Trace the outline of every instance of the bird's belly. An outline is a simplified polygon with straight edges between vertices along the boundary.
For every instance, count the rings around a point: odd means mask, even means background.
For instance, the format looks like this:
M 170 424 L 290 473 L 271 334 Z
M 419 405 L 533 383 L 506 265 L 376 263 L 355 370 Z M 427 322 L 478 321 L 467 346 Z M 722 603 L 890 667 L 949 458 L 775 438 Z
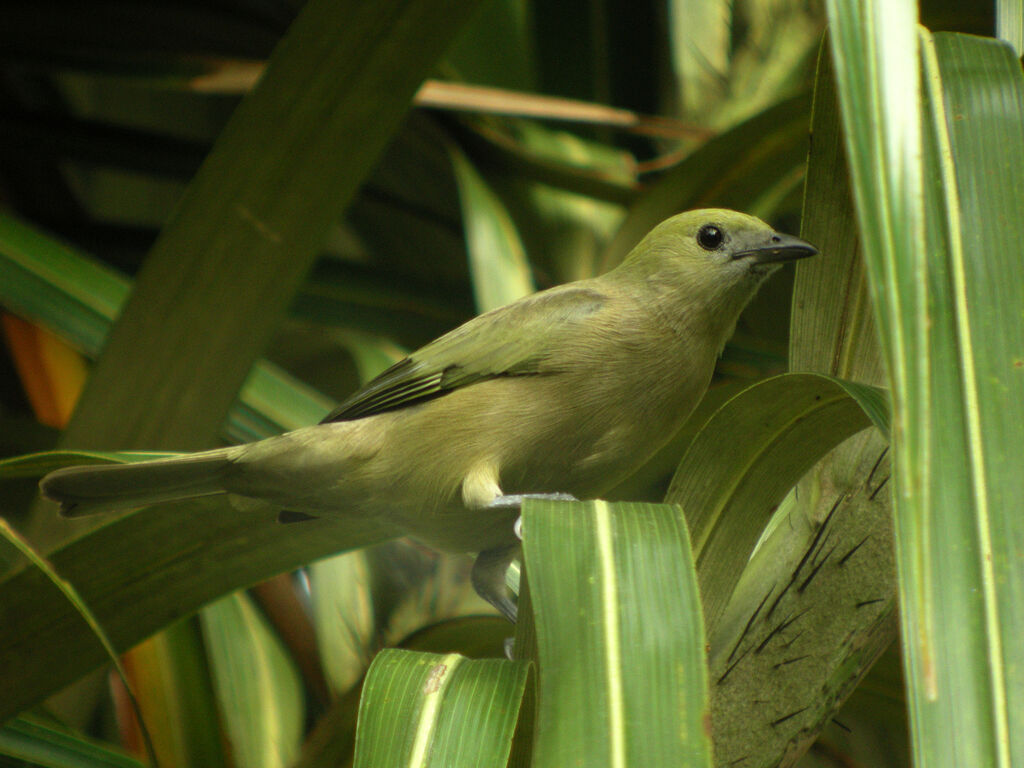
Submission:
M 506 493 L 560 492 L 569 493 L 581 499 L 596 498 L 632 473 L 670 437 L 674 430 L 668 431 L 663 440 L 659 427 L 634 418 L 624 421 L 620 417 L 613 419 L 595 417 L 583 428 L 567 425 L 537 439 L 543 439 L 548 447 L 543 457 L 532 455 L 517 455 L 502 468 L 501 488 Z
M 468 467 L 481 460 L 493 461 L 498 469 L 498 484 L 503 494 L 568 492 L 581 499 L 596 498 L 636 470 L 677 432 L 706 385 L 706 380 L 677 380 L 660 391 L 654 385 L 637 390 L 613 391 L 618 378 L 610 378 L 604 390 L 595 390 L 592 382 L 569 383 L 551 378 L 526 382 L 509 378 L 486 381 L 465 390 L 466 411 L 482 414 L 473 431 L 462 439 L 469 451 L 458 459 Z M 454 392 L 449 407 L 454 412 L 459 404 Z

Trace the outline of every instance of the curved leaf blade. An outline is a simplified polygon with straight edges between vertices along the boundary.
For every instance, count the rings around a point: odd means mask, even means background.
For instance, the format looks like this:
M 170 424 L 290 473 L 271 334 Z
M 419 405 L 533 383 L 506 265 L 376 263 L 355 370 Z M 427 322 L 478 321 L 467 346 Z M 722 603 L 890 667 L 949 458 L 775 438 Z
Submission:
M 1024 756 L 1020 641 L 1023 526 L 1016 511 L 1024 488 L 1024 477 L 1009 468 L 1024 439 L 1021 399 L 1009 393 L 1020 388 L 1020 354 L 1024 341 L 1019 312 L 1024 270 L 1019 258 L 1024 182 L 1019 164 L 1005 162 L 1024 151 L 1024 79 L 1014 52 L 994 40 L 918 32 L 913 23 L 914 3 L 887 4 L 884 19 L 875 6 L 835 0 L 828 5 L 835 40 L 834 55 L 854 193 L 870 283 L 893 389 L 896 524 L 904 645 L 914 746 L 917 759 L 926 765 L 1012 765 Z M 871 61 L 867 72 L 855 62 Z
M 461 150 L 453 145 L 449 149 L 460 197 L 472 280 L 477 308 L 481 313 L 507 304 L 535 291 L 529 264 L 523 245 L 511 217 L 499 198 Z
M 313 520 L 291 527 L 283 537 L 275 508 L 269 506 L 237 508 L 221 496 L 155 507 L 106 521 L 97 528 L 46 555 L 54 570 L 75 587 L 117 650 L 125 650 L 174 621 L 188 615 L 215 598 L 328 555 L 393 538 L 399 534 L 375 521 L 354 518 L 346 521 Z M 16 715 L 107 660 L 102 648 L 79 614 L 43 575 L 34 568 L 23 568 L 0 578 L 0 679 L 4 680 L 4 696 L 0 698 L 0 720 Z
M 524 556 L 536 629 L 539 664 L 539 707 L 532 766 L 711 765 L 704 635 L 685 522 L 675 506 L 634 503 L 528 501 L 523 507 Z
M 58 729 L 29 717 L 21 717 L 10 721 L 0 728 L 0 753 L 6 757 L 19 758 L 33 765 L 46 766 L 73 766 L 77 768 L 143 768 L 143 763 L 108 746 Z
M 40 232 L 7 213 L 0 212 L 0 302 L 19 316 L 29 318 L 58 335 L 89 358 L 97 357 L 115 320 L 128 298 L 133 284 L 127 278 L 83 253 Z M 277 366 L 264 360 L 257 360 L 250 372 L 229 414 L 223 433 L 230 439 L 242 442 L 319 421 L 333 406 L 332 401 L 304 385 Z
M 471 660 L 456 654 L 439 655 L 385 648 L 374 660 L 367 675 L 360 704 L 354 764 L 357 768 L 381 766 L 438 766 L 506 766 L 520 704 L 525 688 L 529 666 L 526 662 L 491 659 Z
M 293 763 L 298 754 L 304 730 L 304 693 L 299 676 L 291 658 L 253 601 L 243 593 L 236 593 L 206 607 L 199 615 L 225 736 L 231 747 L 232 763 L 240 768 L 285 768 Z
M 726 403 L 700 430 L 682 458 L 665 500 L 683 506 L 694 545 L 694 553 L 709 634 L 714 632 L 725 605 L 764 528 L 785 494 L 814 463 L 846 438 L 874 424 L 885 433 L 889 428 L 884 393 L 875 388 L 818 374 L 784 374 L 755 384 Z

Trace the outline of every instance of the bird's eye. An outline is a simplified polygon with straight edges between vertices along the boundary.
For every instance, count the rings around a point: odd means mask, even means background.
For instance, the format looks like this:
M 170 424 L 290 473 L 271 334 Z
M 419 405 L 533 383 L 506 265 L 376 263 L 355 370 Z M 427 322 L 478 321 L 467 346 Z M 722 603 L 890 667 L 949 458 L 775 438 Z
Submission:
M 702 227 L 697 234 L 697 241 L 700 246 L 706 250 L 714 250 L 720 246 L 724 240 L 724 234 L 717 226 L 709 224 Z

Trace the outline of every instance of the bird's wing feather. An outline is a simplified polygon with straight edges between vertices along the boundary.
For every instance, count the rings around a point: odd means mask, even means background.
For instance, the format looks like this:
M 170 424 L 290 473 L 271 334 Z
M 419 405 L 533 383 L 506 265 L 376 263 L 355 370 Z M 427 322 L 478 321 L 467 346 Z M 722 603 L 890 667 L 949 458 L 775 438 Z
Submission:
M 539 375 L 558 372 L 559 358 L 551 353 L 589 317 L 603 308 L 609 298 L 594 286 L 571 285 L 542 292 L 479 316 L 414 352 L 376 377 L 342 403 L 324 419 L 324 423 L 351 420 L 400 408 L 430 399 L 475 382 L 502 376 Z

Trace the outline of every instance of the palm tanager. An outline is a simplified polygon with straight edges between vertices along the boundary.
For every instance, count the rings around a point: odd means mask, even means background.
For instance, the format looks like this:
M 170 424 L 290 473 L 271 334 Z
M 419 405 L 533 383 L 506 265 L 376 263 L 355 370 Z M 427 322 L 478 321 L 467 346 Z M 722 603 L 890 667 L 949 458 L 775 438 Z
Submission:
M 41 481 L 42 494 L 59 502 L 66 516 L 129 508 L 213 494 L 232 493 L 278 505 L 285 521 L 320 516 L 371 515 L 391 522 L 397 529 L 438 550 L 479 553 L 472 575 L 477 591 L 511 619 L 516 611 L 503 583 L 504 571 L 520 544 L 512 528 L 522 498 L 534 495 L 594 499 L 637 469 L 675 434 L 704 394 L 720 354 L 741 313 L 762 282 L 784 262 L 814 255 L 817 249 L 798 238 L 779 233 L 757 218 L 721 208 L 680 213 L 655 227 L 617 268 L 603 275 L 554 287 L 478 316 L 409 355 L 361 388 L 318 424 L 250 443 L 169 458 L 117 465 L 68 467 L 52 472 Z

